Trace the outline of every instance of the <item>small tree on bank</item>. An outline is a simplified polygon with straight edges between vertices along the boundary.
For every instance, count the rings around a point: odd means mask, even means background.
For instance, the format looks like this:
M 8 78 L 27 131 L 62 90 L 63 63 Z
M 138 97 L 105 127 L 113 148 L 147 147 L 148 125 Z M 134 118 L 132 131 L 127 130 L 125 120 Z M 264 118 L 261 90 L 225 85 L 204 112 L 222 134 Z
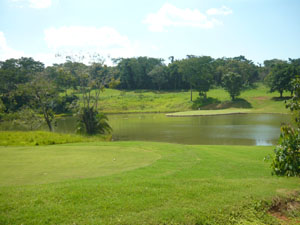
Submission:
M 225 74 L 222 79 L 223 83 L 223 86 L 225 90 L 229 93 L 232 100 L 233 102 L 237 96 L 239 96 L 243 88 L 243 82 L 242 78 L 239 74 L 232 72 L 228 72 L 230 73 Z
M 27 95 L 30 96 L 30 107 L 43 115 L 43 117 L 51 133 L 53 130 L 53 123 L 55 118 L 55 114 L 54 109 L 59 97 L 57 90 L 53 82 L 44 76 L 46 75 L 42 73 L 36 73 L 35 76 L 34 80 L 23 85 L 23 84 L 19 85 L 18 87 L 18 91 Z
M 101 64 L 95 62 L 89 69 L 93 71 L 86 71 L 84 70 L 80 71 L 80 85 L 79 90 L 81 94 L 82 98 L 82 105 L 77 105 L 77 118 L 78 116 L 77 132 L 82 134 L 84 133 L 90 135 L 99 134 L 110 133 L 112 130 L 108 123 L 108 118 L 102 113 L 98 112 L 98 105 L 100 94 L 104 89 L 105 85 L 109 85 L 109 81 L 107 74 L 107 68 Z

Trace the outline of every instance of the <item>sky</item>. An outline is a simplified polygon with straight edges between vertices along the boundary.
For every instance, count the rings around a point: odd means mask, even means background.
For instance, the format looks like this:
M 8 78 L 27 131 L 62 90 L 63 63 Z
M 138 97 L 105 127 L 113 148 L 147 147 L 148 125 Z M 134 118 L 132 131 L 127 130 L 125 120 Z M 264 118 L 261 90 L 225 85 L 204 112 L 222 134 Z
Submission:
M 10 58 L 31 57 L 48 65 L 64 61 L 66 55 L 77 56 L 85 56 L 85 62 L 91 61 L 94 55 L 99 55 L 105 59 L 107 64 L 111 64 L 111 58 L 144 56 L 162 58 L 168 63 L 168 57 L 173 56 L 177 59 L 182 59 L 189 55 L 207 55 L 215 58 L 224 57 L 232 57 L 242 55 L 256 63 L 263 63 L 264 60 L 276 58 L 286 60 L 290 58 L 300 58 L 300 0 L 294 0 L 168 0 L 74 0 L 0 0 L 0 62 Z

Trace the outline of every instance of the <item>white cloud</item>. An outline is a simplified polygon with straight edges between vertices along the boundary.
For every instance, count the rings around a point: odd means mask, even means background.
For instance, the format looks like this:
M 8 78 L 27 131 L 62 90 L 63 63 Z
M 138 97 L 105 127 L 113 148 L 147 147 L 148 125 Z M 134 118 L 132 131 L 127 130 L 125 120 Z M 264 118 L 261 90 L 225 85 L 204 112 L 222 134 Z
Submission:
M 156 13 L 152 13 L 148 14 L 143 22 L 148 25 L 149 30 L 155 32 L 161 32 L 166 30 L 166 27 L 174 27 L 178 26 L 183 27 L 192 27 L 208 29 L 222 24 L 222 22 L 214 18 L 211 18 L 210 15 L 216 15 L 216 12 L 219 16 L 221 11 L 223 15 L 228 15 L 230 9 L 224 6 L 220 9 L 211 9 L 212 11 L 208 10 L 208 12 L 213 14 L 208 14 L 202 13 L 197 9 L 188 9 L 190 8 L 182 9 L 166 2 Z
M 138 44 L 133 43 L 129 40 L 127 36 L 121 35 L 118 31 L 113 28 L 109 27 L 102 27 L 98 28 L 94 27 L 72 26 L 67 27 L 65 26 L 58 28 L 49 28 L 44 31 L 45 40 L 49 48 L 56 51 L 78 51 L 93 52 L 97 52 L 102 55 L 109 55 L 112 57 L 131 57 L 137 55 Z
M 24 56 L 24 53 L 21 51 L 14 50 L 14 49 L 8 46 L 6 39 L 3 32 L 0 31 L 0 60 L 3 61 L 10 58 L 18 58 Z
M 27 7 L 28 7 L 36 9 L 43 9 L 51 7 L 52 3 L 52 0 L 10 0 L 13 2 L 19 7 L 21 7 L 21 8 L 26 6 Z
M 225 6 L 220 7 L 222 8 L 212 8 L 207 10 L 206 13 L 208 15 L 227 15 L 232 14 L 233 11 L 229 8 Z

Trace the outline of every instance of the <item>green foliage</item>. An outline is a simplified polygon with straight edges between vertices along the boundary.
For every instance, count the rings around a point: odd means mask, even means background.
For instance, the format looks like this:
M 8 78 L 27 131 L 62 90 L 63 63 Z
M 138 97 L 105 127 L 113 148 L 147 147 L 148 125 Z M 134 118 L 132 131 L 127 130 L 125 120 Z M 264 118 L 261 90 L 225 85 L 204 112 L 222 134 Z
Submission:
M 207 56 L 195 57 L 197 56 L 188 56 L 188 58 L 181 61 L 179 65 L 179 71 L 182 75 L 184 80 L 189 84 L 191 92 L 191 102 L 192 100 L 192 90 L 194 87 L 198 91 L 200 96 L 202 96 L 206 99 L 206 94 L 209 90 L 211 86 L 213 83 L 213 78 L 211 70 L 212 69 L 211 65 L 212 65 L 213 60 L 211 57 Z
M 297 128 L 289 126 L 281 126 L 281 135 L 279 141 L 279 143 L 275 149 L 275 155 L 272 162 L 271 166 L 273 170 L 274 174 L 278 175 L 289 176 L 300 176 L 300 78 L 296 78 L 292 83 L 294 87 L 294 96 L 290 102 L 286 106 L 293 112 L 294 112 L 296 124 L 297 124 Z
M 252 87 L 252 86 L 258 79 L 258 69 L 256 65 L 250 60 L 246 59 L 244 56 L 239 56 L 237 57 L 221 59 L 224 60 L 221 64 L 220 71 L 222 71 L 223 76 L 228 73 L 231 72 L 239 74 L 241 77 L 243 86 L 248 87 Z
M 103 136 L 105 135 L 99 136 L 87 137 L 78 135 L 70 134 L 64 134 L 51 132 L 39 131 L 28 131 L 24 132 L 20 131 L 0 131 L 0 146 L 27 146 L 46 145 L 63 144 L 67 143 L 82 142 L 107 141 L 112 137 L 108 136 Z
M 200 109 L 205 106 L 212 104 L 220 103 L 221 102 L 217 99 L 210 97 L 207 98 L 199 97 L 194 101 L 193 102 L 192 109 L 196 110 Z
M 167 67 L 163 65 L 156 65 L 148 74 L 151 78 L 152 82 L 158 87 L 158 90 L 160 90 L 163 84 L 167 82 L 166 76 L 167 74 Z
M 117 64 L 117 68 L 119 76 L 120 83 L 117 88 L 126 89 L 154 89 L 153 86 L 152 80 L 149 74 L 154 68 L 154 67 L 158 65 L 162 65 L 162 59 L 153 58 L 149 57 L 139 57 L 135 58 L 126 58 L 114 59 Z
M 278 62 L 271 67 L 270 72 L 266 78 L 267 83 L 270 88 L 270 92 L 274 92 L 278 91 L 280 93 L 280 97 L 282 97 L 284 91 L 291 91 L 292 93 L 292 81 L 295 77 L 296 73 L 295 75 L 294 71 L 289 63 L 285 62 Z
M 46 123 L 49 129 L 49 131 L 53 131 L 53 124 L 55 117 L 55 113 L 54 111 L 55 105 L 59 98 L 59 96 L 56 90 L 56 88 L 53 82 L 47 78 L 45 77 L 43 73 L 38 73 L 40 74 L 36 74 L 36 76 L 34 80 L 23 85 L 19 87 L 22 88 L 23 92 L 27 93 L 31 96 L 31 100 L 30 105 L 32 108 L 36 108 L 43 116 Z
M 102 113 L 100 113 L 92 107 L 90 108 L 86 107 L 82 107 L 84 108 L 81 108 L 77 115 L 78 117 L 77 132 L 81 134 L 86 134 L 90 135 L 99 134 L 109 133 L 113 130 L 112 129 L 109 125 L 107 116 Z
M 70 95 L 65 95 L 56 99 L 55 104 L 53 110 L 56 114 L 69 113 L 73 112 L 72 111 L 72 107 L 79 99 L 76 95 L 72 94 Z
M 275 175 L 284 176 L 299 176 L 300 174 L 300 136 L 299 129 L 295 129 L 289 126 L 282 126 L 281 129 L 281 135 L 279 140 L 279 144 L 277 146 L 274 151 L 275 153 L 271 166 Z
M 231 72 L 225 74 L 222 79 L 223 83 L 223 86 L 226 91 L 230 94 L 232 100 L 235 100 L 235 97 L 239 96 L 243 88 L 243 83 L 242 78 L 239 74 Z
M 26 129 L 26 130 L 30 130 L 30 131 L 38 129 L 42 124 L 43 122 L 43 118 L 39 115 L 32 109 L 28 107 L 23 107 L 22 109 L 15 113 L 13 117 L 11 118 L 12 120 L 12 124 Z
M 5 110 L 6 108 L 1 99 L 0 97 L 0 121 L 1 121 L 4 115 Z
M 0 61 L 0 97 L 6 109 L 5 108 L 6 113 L 9 112 L 15 112 L 24 106 L 28 105 L 28 102 L 31 100 L 29 95 L 19 90 L 19 85 L 21 85 L 31 81 L 34 79 L 34 74 L 43 71 L 44 67 L 43 63 L 36 61 L 31 58 L 23 57 L 19 59 L 9 59 L 3 62 Z

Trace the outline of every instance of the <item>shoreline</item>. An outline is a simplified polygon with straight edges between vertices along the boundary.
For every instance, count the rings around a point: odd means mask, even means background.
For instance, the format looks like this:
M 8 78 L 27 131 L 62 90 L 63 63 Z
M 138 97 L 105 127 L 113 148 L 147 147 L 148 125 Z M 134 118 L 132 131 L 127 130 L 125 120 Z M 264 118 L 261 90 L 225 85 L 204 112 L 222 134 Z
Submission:
M 201 112 L 201 110 L 197 111 L 189 111 L 172 113 L 164 114 L 168 117 L 189 117 L 206 116 L 210 116 L 227 115 L 246 114 L 277 114 L 288 115 L 289 113 L 271 112 L 258 112 L 248 111 L 242 112 L 244 111 L 228 112 L 215 112 L 219 110 L 206 110 Z M 211 111 L 213 112 L 208 112 Z

